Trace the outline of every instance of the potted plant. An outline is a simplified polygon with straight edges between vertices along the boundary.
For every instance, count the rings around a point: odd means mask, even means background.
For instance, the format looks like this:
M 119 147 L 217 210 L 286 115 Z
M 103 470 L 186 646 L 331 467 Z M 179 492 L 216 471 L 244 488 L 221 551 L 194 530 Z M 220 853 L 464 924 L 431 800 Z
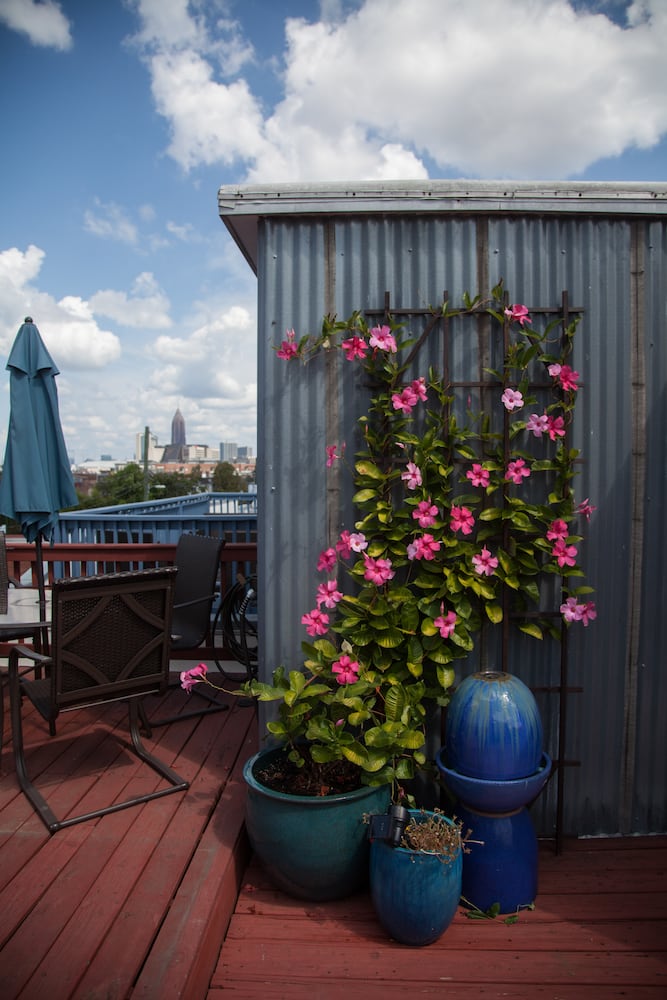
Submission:
M 587 623 L 596 616 L 577 562 L 576 516 L 588 517 L 593 509 L 587 500 L 575 506 L 572 484 L 577 453 L 565 441 L 577 391 L 577 375 L 567 363 L 577 322 L 555 337 L 558 319 L 534 331 L 526 306 L 506 304 L 502 287 L 497 285 L 487 302 L 465 296 L 461 310 L 444 302 L 438 313 L 447 318 L 485 313 L 496 326 L 503 347 L 501 367 L 489 374 L 487 398 L 476 414 L 444 374 L 433 370 L 415 375 L 413 366 L 423 339 L 412 340 L 401 325 L 391 321 L 371 327 L 358 311 L 344 321 L 325 316 L 320 335 L 299 337 L 290 329 L 276 352 L 294 373 L 317 354 L 337 352 L 370 400 L 358 418 L 360 440 L 351 467 L 354 486 L 352 521 L 336 538 L 327 539 L 316 566 L 320 575 L 313 606 L 303 614 L 305 663 L 298 669 L 277 668 L 270 684 L 253 679 L 239 693 L 278 703 L 278 715 L 268 723 L 269 733 L 285 751 L 268 750 L 248 764 L 251 839 L 265 835 L 266 820 L 253 814 L 254 804 L 274 775 L 281 782 L 271 794 L 288 796 L 294 780 L 300 799 L 332 800 L 344 787 L 378 794 L 361 810 L 383 812 L 388 799 L 406 804 L 410 780 L 427 765 L 426 724 L 430 705 L 446 706 L 455 679 L 454 662 L 472 652 L 482 624 L 506 627 L 511 613 L 523 631 L 537 638 L 558 631 L 553 618 L 541 611 L 541 580 L 556 580 L 564 589 L 559 610 L 565 621 Z M 257 848 L 266 863 L 274 863 L 286 847 L 272 836 Z M 326 445 L 326 467 L 348 460 L 344 443 Z M 293 868 L 280 884 L 289 888 L 305 855 L 299 847 Z M 189 671 L 185 683 L 206 679 Z
M 379 921 L 390 936 L 401 943 L 420 946 L 431 944 L 441 936 L 453 919 L 461 896 L 462 882 L 462 858 L 464 847 L 461 824 L 438 811 L 410 810 L 394 806 L 385 817 L 372 817 L 370 829 L 370 889 L 372 902 Z

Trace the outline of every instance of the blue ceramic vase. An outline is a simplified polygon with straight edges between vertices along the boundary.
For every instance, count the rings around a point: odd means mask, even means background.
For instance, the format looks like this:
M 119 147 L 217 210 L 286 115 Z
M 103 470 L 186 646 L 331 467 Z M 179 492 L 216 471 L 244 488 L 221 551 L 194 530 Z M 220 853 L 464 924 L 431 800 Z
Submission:
M 447 711 L 445 742 L 446 766 L 460 773 L 478 779 L 501 781 L 525 778 L 539 769 L 542 759 L 543 734 L 540 713 L 532 692 L 519 678 L 505 672 L 477 672 L 465 678 L 455 691 Z
M 372 901 L 380 924 L 394 940 L 407 945 L 420 946 L 431 944 L 441 936 L 453 919 L 461 896 L 462 874 L 462 852 L 460 848 L 453 859 L 390 845 L 385 839 L 372 840 L 370 851 L 370 885 Z M 410 817 L 418 821 L 434 814 L 429 812 L 410 811 Z
M 269 789 L 258 780 L 257 774 L 274 759 L 284 753 L 281 748 L 264 749 L 246 762 L 243 773 L 248 788 L 246 804 L 246 828 L 252 848 L 274 883 L 283 891 L 298 898 L 316 901 L 332 900 L 350 895 L 368 885 L 368 828 L 364 821 L 364 814 L 386 813 L 390 798 L 390 787 L 386 785 L 373 788 L 366 786 L 344 794 L 318 797 L 287 794 Z

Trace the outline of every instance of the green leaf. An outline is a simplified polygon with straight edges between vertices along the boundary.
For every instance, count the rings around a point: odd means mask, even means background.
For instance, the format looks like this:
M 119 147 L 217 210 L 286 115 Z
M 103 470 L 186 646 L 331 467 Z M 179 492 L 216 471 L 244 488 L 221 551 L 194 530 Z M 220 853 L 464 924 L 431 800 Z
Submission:
M 485 606 L 486 615 L 493 624 L 499 624 L 503 619 L 503 611 L 501 606 L 496 603 L 486 603 Z
M 378 496 L 378 492 L 379 491 L 367 488 L 361 490 L 354 495 L 353 500 L 354 504 L 361 504 L 375 500 Z
M 360 460 L 355 463 L 355 469 L 358 475 L 365 476 L 378 481 L 385 479 L 385 475 L 373 462 L 365 460 Z
M 487 521 L 491 521 L 499 519 L 502 517 L 502 509 L 495 507 L 489 507 L 481 511 L 478 516 L 478 520 Z
M 543 633 L 541 628 L 535 623 L 529 623 L 531 622 L 520 625 L 519 627 L 522 632 L 535 638 L 541 640 L 543 639 Z

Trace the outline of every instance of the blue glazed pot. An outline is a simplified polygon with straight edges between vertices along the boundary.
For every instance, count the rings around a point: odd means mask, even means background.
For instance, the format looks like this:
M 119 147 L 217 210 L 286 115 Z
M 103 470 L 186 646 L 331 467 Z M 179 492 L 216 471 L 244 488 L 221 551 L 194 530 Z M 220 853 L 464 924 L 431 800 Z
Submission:
M 255 775 L 283 753 L 283 749 L 264 749 L 246 762 L 243 773 L 248 789 L 246 805 L 246 827 L 252 848 L 273 881 L 283 891 L 298 898 L 320 901 L 342 898 L 363 888 L 368 882 L 368 828 L 363 819 L 364 814 L 386 813 L 390 799 L 389 785 L 372 788 L 366 786 L 344 794 L 320 797 L 292 795 L 275 791 L 262 785 Z
M 448 767 L 444 764 L 444 747 L 436 754 L 436 762 L 444 784 L 464 805 L 486 812 L 497 814 L 511 812 L 532 802 L 542 790 L 550 775 L 552 767 L 552 760 L 546 752 L 542 754 L 538 770 L 526 777 L 509 780 L 488 780 L 470 777 Z
M 542 757 L 543 732 L 539 710 L 534 697 L 528 687 L 517 677 L 504 672 L 479 672 L 466 677 L 456 690 L 448 707 L 445 737 L 445 763 L 450 769 L 475 778 L 501 781 L 525 778 L 539 769 Z
M 513 813 L 499 816 L 489 816 L 461 806 L 456 812 L 464 827 L 472 831 L 469 846 L 470 853 L 465 856 L 463 864 L 462 894 L 465 900 L 484 912 L 498 903 L 501 913 L 512 913 L 533 903 L 538 890 L 538 843 L 528 810 L 522 808 Z
M 431 944 L 441 936 L 453 919 L 461 896 L 462 870 L 462 853 L 460 849 L 453 859 L 400 847 L 394 848 L 387 841 L 378 839 L 371 842 L 370 861 L 370 880 L 371 896 L 377 917 L 382 926 L 393 939 L 406 945 L 421 946 Z M 410 811 L 411 819 L 434 815 L 428 812 Z

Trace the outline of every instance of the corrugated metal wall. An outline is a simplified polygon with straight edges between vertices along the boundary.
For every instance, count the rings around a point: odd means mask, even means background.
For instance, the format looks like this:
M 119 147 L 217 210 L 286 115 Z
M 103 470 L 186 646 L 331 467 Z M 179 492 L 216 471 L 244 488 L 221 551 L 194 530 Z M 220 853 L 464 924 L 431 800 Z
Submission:
M 565 770 L 564 833 L 579 835 L 667 832 L 667 627 L 663 564 L 666 553 L 667 428 L 666 221 L 619 214 L 587 216 L 580 208 L 575 215 L 504 214 L 338 215 L 327 217 L 266 216 L 259 224 L 259 525 L 263 671 L 268 675 L 276 664 L 300 664 L 301 615 L 314 605 L 317 555 L 339 532 L 347 478 L 338 467 L 325 477 L 325 445 L 345 440 L 350 457 L 354 449 L 354 423 L 363 386 L 340 381 L 342 368 L 319 358 L 304 368 L 276 360 L 274 350 L 287 328 L 316 333 L 325 312 L 346 316 L 355 309 L 382 309 L 386 290 L 395 308 L 423 307 L 441 302 L 445 289 L 455 304 L 465 291 L 486 293 L 502 276 L 512 299 L 536 307 L 558 307 L 565 288 L 571 305 L 584 309 L 573 360 L 584 381 L 573 434 L 586 459 L 575 491 L 597 506 L 582 554 L 587 575 L 597 589 L 598 619 L 589 629 L 572 629 L 569 644 L 570 682 L 583 689 L 568 698 L 568 739 L 564 757 L 581 763 Z M 513 669 L 530 685 L 556 684 L 560 650 L 520 636 L 513 646 Z M 553 781 L 534 810 L 539 832 L 552 834 L 555 821 L 555 786 Z M 549 751 L 557 753 L 558 707 L 554 695 L 540 696 Z M 464 347 L 455 347 L 450 363 L 462 373 L 470 360 Z

